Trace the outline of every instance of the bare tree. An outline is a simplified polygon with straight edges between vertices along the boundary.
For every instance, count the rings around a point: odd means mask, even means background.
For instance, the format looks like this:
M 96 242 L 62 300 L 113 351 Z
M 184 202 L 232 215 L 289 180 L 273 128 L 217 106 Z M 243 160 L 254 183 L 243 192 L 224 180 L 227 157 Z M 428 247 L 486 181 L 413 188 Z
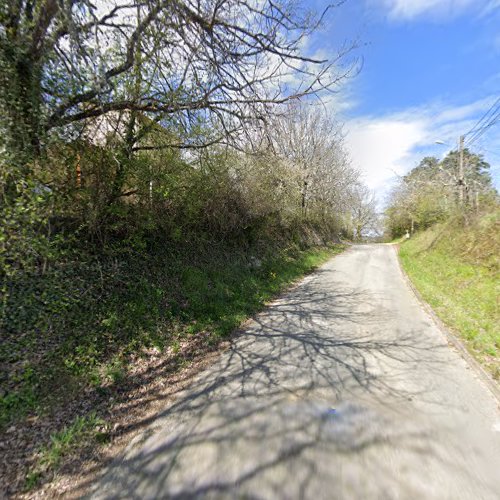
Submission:
M 378 232 L 378 217 L 376 207 L 377 205 L 375 195 L 364 184 L 358 184 L 353 191 L 352 200 L 352 222 L 355 234 L 354 235 L 355 239 L 360 240 L 369 232 Z
M 302 213 L 306 215 L 311 204 L 321 205 L 324 209 L 339 213 L 346 210 L 351 188 L 358 180 L 359 174 L 351 165 L 343 144 L 343 137 L 341 124 L 333 117 L 328 115 L 324 108 L 305 103 L 293 103 L 288 105 L 286 114 L 272 121 L 267 131 L 267 136 L 274 151 L 279 157 L 287 161 L 290 169 L 295 171 L 295 177 L 299 179 L 301 192 L 300 201 Z
M 248 120 L 261 119 L 277 104 L 329 88 L 349 72 L 350 68 L 338 71 L 338 62 L 306 57 L 300 50 L 302 42 L 318 25 L 322 16 L 315 18 L 297 8 L 293 2 L 234 0 L 117 0 L 112 5 L 102 1 L 96 5 L 89 0 L 13 0 L 0 7 L 0 110 L 4 115 L 5 147 L 14 150 L 20 159 L 36 155 L 47 132 L 111 112 L 130 111 L 145 113 L 156 121 L 189 128 L 207 120 L 214 120 L 222 137 L 241 128 Z M 140 79 L 136 70 L 140 61 Z

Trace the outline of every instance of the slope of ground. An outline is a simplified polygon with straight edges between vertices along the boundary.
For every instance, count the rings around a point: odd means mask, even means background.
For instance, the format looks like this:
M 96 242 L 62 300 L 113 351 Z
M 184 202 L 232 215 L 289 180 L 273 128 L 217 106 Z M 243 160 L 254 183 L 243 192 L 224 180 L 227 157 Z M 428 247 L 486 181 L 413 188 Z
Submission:
M 144 420 L 148 405 L 158 399 L 157 390 L 173 388 L 172 374 L 186 379 L 184 368 L 199 362 L 220 348 L 228 334 L 292 282 L 341 250 L 343 245 L 322 246 L 318 239 L 315 245 L 299 245 L 288 241 L 248 249 L 222 242 L 182 248 L 154 248 L 94 262 L 74 262 L 39 276 L 31 276 L 12 284 L 0 349 L 0 452 L 3 458 L 0 468 L 0 497 L 17 495 L 24 490 L 35 490 L 52 479 L 57 471 L 64 470 L 69 476 L 80 467 L 81 458 L 86 454 L 95 455 L 98 443 L 108 443 L 120 435 L 126 435 Z
M 430 319 L 403 280 L 393 248 L 385 245 L 355 245 L 348 251 L 334 258 L 250 321 L 216 362 L 195 377 L 184 392 L 168 402 L 147 428 L 120 453 L 91 490 L 91 499 L 132 498 L 148 499 L 167 498 L 364 499 L 497 499 L 500 488 L 500 433 L 495 431 L 500 422 L 498 402 Z
M 464 224 L 454 220 L 433 227 L 424 232 L 420 233 L 401 245 L 400 255 L 403 268 L 422 295 L 444 322 L 464 340 L 469 350 L 498 381 L 500 377 L 500 322 L 498 296 L 499 296 L 500 210 L 496 209 L 475 217 Z

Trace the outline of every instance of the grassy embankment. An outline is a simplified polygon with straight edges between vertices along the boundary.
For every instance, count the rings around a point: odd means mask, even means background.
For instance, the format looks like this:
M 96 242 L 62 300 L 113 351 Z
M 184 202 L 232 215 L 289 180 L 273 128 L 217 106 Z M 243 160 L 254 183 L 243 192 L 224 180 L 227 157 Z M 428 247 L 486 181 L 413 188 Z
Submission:
M 126 385 L 133 359 L 146 358 L 150 349 L 179 356 L 174 365 L 181 368 L 192 358 L 182 352 L 183 341 L 198 337 L 208 350 L 213 350 L 219 342 L 289 284 L 342 250 L 342 245 L 306 247 L 288 242 L 280 245 L 268 244 L 263 248 L 245 249 L 225 243 L 172 248 L 158 247 L 122 255 L 120 262 L 116 257 L 62 265 L 41 276 L 26 276 L 23 281 L 12 285 L 7 312 L 7 330 L 0 348 L 0 363 L 5 369 L 0 397 L 0 430 L 29 427 L 28 421 L 47 420 L 51 435 L 30 436 L 34 442 L 28 448 L 38 450 L 36 458 L 26 456 L 26 486 L 30 488 L 57 469 L 65 453 L 74 453 L 81 440 L 105 441 L 103 422 L 92 406 L 93 399 L 104 398 L 110 402 Z
M 464 340 L 468 349 L 479 362 L 498 380 L 500 379 L 500 319 L 499 310 L 500 230 L 500 211 L 496 210 L 479 216 L 464 226 L 453 220 L 433 227 L 415 236 L 400 246 L 400 256 L 403 267 L 425 300 L 430 304 L 441 319 Z

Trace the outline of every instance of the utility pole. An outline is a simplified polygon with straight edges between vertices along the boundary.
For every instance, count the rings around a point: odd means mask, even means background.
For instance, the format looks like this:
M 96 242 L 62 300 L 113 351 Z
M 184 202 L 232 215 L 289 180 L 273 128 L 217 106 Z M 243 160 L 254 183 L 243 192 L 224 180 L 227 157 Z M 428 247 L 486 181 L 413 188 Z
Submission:
M 464 172 L 464 137 L 462 134 L 459 139 L 459 169 L 457 182 L 458 186 L 459 196 L 459 203 L 462 207 L 464 204 L 464 193 L 465 189 Z

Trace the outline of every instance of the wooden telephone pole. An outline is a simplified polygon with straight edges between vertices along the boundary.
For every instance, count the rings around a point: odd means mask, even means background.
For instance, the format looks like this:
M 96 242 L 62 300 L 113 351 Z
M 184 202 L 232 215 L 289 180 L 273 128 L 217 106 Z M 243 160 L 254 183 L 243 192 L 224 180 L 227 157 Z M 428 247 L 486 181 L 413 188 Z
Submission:
M 464 167 L 464 137 L 462 134 L 459 139 L 459 169 L 457 182 L 458 188 L 459 202 L 461 206 L 463 206 L 465 197 L 465 190 Z

